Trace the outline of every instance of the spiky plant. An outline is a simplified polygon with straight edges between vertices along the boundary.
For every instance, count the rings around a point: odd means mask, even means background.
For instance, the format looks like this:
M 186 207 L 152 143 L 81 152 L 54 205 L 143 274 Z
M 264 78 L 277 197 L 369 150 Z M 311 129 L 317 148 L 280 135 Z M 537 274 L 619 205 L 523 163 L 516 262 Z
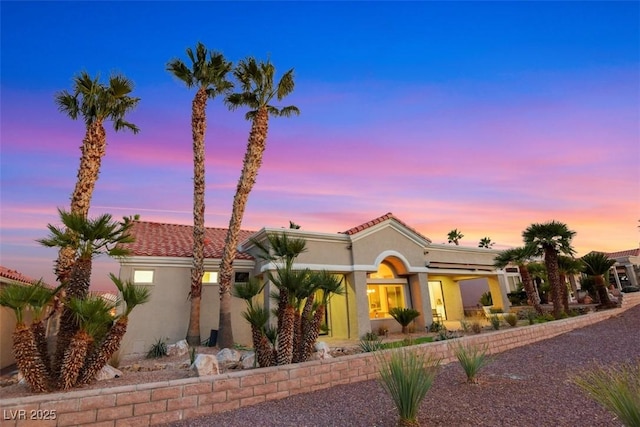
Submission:
M 478 346 L 458 344 L 459 345 L 451 345 L 450 348 L 451 349 L 461 365 L 467 377 L 467 382 L 473 384 L 477 383 L 477 375 L 480 370 L 491 362 L 492 359 L 488 353 L 488 347 L 486 344 L 482 346 Z
M 416 318 L 420 316 L 420 312 L 414 309 L 406 308 L 395 307 L 389 310 L 389 314 L 402 326 L 402 333 L 406 333 L 408 325 Z
M 245 319 L 250 324 L 252 332 L 252 340 L 257 362 L 260 367 L 265 367 L 274 365 L 275 363 L 273 347 L 269 339 L 266 334 L 266 329 L 269 319 L 269 311 L 260 304 L 257 303 L 253 300 L 263 291 L 263 287 L 256 278 L 251 278 L 247 283 L 235 285 L 232 296 L 246 300 L 247 308 L 242 314 Z
M 33 332 L 24 321 L 24 313 L 29 304 L 33 300 L 34 288 L 31 286 L 26 286 L 14 284 L 6 287 L 0 291 L 0 305 L 11 309 L 16 316 L 16 327 L 13 334 L 13 346 L 14 356 L 19 370 L 22 374 L 33 392 L 37 393 L 49 391 L 50 387 L 47 369 L 41 357 Z
M 118 289 L 121 295 L 118 303 L 124 306 L 123 311 L 98 345 L 94 347 L 88 356 L 80 376 L 79 384 L 87 384 L 95 380 L 97 374 L 107 363 L 115 353 L 119 350 L 120 344 L 127 330 L 129 316 L 134 309 L 138 306 L 148 302 L 151 296 L 151 292 L 149 288 L 134 285 L 131 281 L 123 281 L 111 273 L 110 278 Z
M 630 363 L 607 367 L 596 366 L 573 377 L 572 381 L 590 396 L 594 400 L 615 414 L 624 425 L 630 427 L 640 427 L 640 360 L 634 364 Z
M 68 307 L 74 315 L 74 319 L 79 327 L 70 342 L 68 347 L 65 352 L 58 387 L 64 390 L 67 390 L 76 386 L 79 375 L 84 365 L 90 347 L 97 338 L 103 336 L 112 324 L 113 320 L 110 313 L 114 306 L 103 299 L 99 297 L 90 296 L 84 299 L 72 298 L 68 303 Z
M 390 355 L 384 354 L 378 357 L 381 385 L 392 399 L 398 411 L 399 417 L 398 426 L 405 427 L 411 427 L 420 426 L 416 416 L 420 405 L 433 383 L 441 360 L 428 356 L 420 355 L 402 348 L 392 351 Z

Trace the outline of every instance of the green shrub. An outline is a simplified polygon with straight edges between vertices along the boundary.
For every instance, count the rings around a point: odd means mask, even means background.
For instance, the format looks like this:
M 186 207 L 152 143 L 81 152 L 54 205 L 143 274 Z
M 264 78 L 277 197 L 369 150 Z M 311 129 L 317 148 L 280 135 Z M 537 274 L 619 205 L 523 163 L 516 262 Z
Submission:
M 500 328 L 501 321 L 499 317 L 496 315 L 491 315 L 489 318 L 489 320 L 493 329 L 495 330 L 499 330 Z
M 420 316 L 420 312 L 414 309 L 406 308 L 395 307 L 390 309 L 389 313 L 402 327 L 402 333 L 406 333 L 408 325 L 416 318 Z
M 477 334 L 481 333 L 483 328 L 480 322 L 478 321 L 473 321 L 471 324 L 471 329 L 473 333 Z
M 398 411 L 400 421 L 397 425 L 413 425 L 417 423 L 416 416 L 421 402 L 431 387 L 435 378 L 440 359 L 435 359 L 431 356 L 427 357 L 415 354 L 404 349 L 394 351 L 385 359 L 383 355 L 378 359 L 380 372 L 380 381 L 382 386 L 392 399 Z
M 463 332 L 467 333 L 471 330 L 471 326 L 469 322 L 465 320 L 463 320 L 459 323 L 461 323 L 461 327 L 463 331 Z
M 590 370 L 573 377 L 572 381 L 587 393 L 594 400 L 615 414 L 625 426 L 636 427 L 640 426 L 640 360 L 634 367 L 631 363 L 612 367 L 603 367 L 597 366 Z
M 490 292 L 486 292 L 482 294 L 479 300 L 479 303 L 484 306 L 489 306 L 493 305 L 492 296 Z
M 382 349 L 382 339 L 376 334 L 372 332 L 369 332 L 362 336 L 359 342 L 359 346 L 362 352 L 373 352 Z
M 435 341 L 439 341 L 448 340 L 458 338 L 461 336 L 455 331 L 450 331 L 445 328 L 438 332 L 438 334 L 435 338 Z
M 464 370 L 467 377 L 467 383 L 477 383 L 477 374 L 481 369 L 491 362 L 491 357 L 487 354 L 488 348 L 486 344 L 480 347 L 476 346 L 466 346 L 459 344 L 460 345 L 450 347 Z
M 512 313 L 511 313 L 504 316 L 504 320 L 512 327 L 516 326 L 518 319 L 516 315 Z
M 429 332 L 439 332 L 440 330 L 444 328 L 444 324 L 441 322 L 437 321 L 433 321 L 431 325 L 429 327 Z
M 555 317 L 550 313 L 544 313 L 546 314 L 536 316 L 535 321 L 535 323 L 543 323 L 555 320 Z
M 490 308 L 489 311 L 490 313 L 495 314 L 499 314 L 504 312 L 503 309 L 499 308 Z
M 167 346 L 163 338 L 158 338 L 156 342 L 152 345 L 146 356 L 148 358 L 158 358 L 162 357 L 167 356 Z
M 528 310 L 525 312 L 526 318 L 527 321 L 528 319 L 529 325 L 533 325 L 535 322 L 537 315 L 538 314 L 534 311 L 536 310 Z

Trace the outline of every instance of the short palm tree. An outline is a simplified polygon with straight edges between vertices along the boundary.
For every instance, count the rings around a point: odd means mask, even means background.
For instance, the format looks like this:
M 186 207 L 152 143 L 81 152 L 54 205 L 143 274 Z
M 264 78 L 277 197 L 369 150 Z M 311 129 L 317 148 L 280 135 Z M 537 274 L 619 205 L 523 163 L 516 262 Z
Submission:
M 136 134 L 139 130 L 137 126 L 126 120 L 127 114 L 134 110 L 140 99 L 132 96 L 133 82 L 121 74 L 113 74 L 109 79 L 108 84 L 100 83 L 99 75 L 94 78 L 84 71 L 73 78 L 73 86 L 71 92 L 65 90 L 55 94 L 55 101 L 60 111 L 66 114 L 73 120 L 80 118 L 84 120 L 86 128 L 85 136 L 81 148 L 81 156 L 76 184 L 71 197 L 70 212 L 84 217 L 88 215 L 93 192 L 98 179 L 102 158 L 105 154 L 107 143 L 106 132 L 104 126 L 105 122 L 111 121 L 115 131 L 129 130 Z M 65 284 L 69 278 L 74 260 L 74 248 L 66 246 L 61 248 L 56 263 L 56 274 L 60 283 Z
M 295 106 L 277 107 L 271 104 L 274 99 L 281 101 L 293 92 L 295 86 L 294 81 L 293 68 L 286 72 L 276 84 L 275 77 L 275 67 L 269 60 L 262 62 L 250 57 L 239 62 L 233 72 L 240 85 L 240 92 L 229 94 L 224 101 L 232 111 L 244 105 L 251 110 L 244 116 L 252 122 L 242 169 L 233 202 L 232 212 L 223 250 L 219 276 L 220 294 L 219 333 L 220 347 L 231 347 L 233 343 L 233 335 L 231 325 L 231 293 L 233 262 L 237 252 L 238 237 L 247 201 L 256 180 L 266 146 L 269 116 L 286 117 L 299 114 L 299 109 Z
M 539 314 L 543 314 L 543 312 L 535 287 L 532 277 L 527 266 L 527 264 L 530 260 L 533 253 L 532 248 L 522 247 L 503 250 L 494 259 L 494 266 L 497 268 L 505 268 L 508 264 L 513 264 L 517 265 L 523 284 L 529 302 L 532 306 Z
M 551 221 L 546 223 L 535 223 L 530 225 L 523 233 L 523 237 L 525 244 L 533 250 L 535 255 L 544 255 L 544 260 L 553 294 L 553 314 L 556 319 L 562 317 L 564 311 L 563 309 L 561 289 L 559 274 L 558 259 L 559 254 L 573 255 L 574 251 L 571 245 L 571 241 L 576 233 L 568 228 L 566 224 L 555 221 Z
M 193 205 L 194 224 L 193 231 L 193 266 L 191 272 L 191 283 L 189 297 L 191 302 L 189 323 L 186 339 L 190 346 L 200 345 L 200 310 L 202 287 L 202 279 L 204 272 L 205 208 L 205 149 L 206 111 L 207 101 L 225 93 L 232 89 L 233 84 L 227 80 L 227 75 L 231 70 L 232 66 L 231 62 L 226 61 L 222 54 L 214 51 L 209 51 L 204 44 L 198 42 L 195 49 L 187 48 L 186 53 L 191 63 L 189 67 L 180 59 L 171 60 L 167 66 L 167 70 L 180 80 L 189 88 L 196 88 L 196 93 L 192 102 L 192 114 L 191 118 L 193 145 L 194 176 Z
M 459 240 L 461 240 L 464 236 L 461 232 L 456 229 L 458 228 L 451 230 L 448 234 L 448 243 L 454 243 L 457 247 L 459 244 Z
M 133 238 L 128 234 L 133 222 L 126 220 L 122 222 L 113 221 L 110 214 L 104 214 L 94 219 L 88 219 L 82 215 L 59 210 L 62 226 L 48 225 L 50 235 L 46 238 L 37 241 L 46 247 L 73 248 L 76 260 L 73 266 L 66 288 L 66 296 L 68 300 L 72 298 L 82 299 L 86 298 L 90 283 L 93 258 L 101 254 L 107 254 L 114 257 L 126 256 L 128 252 L 120 247 L 119 244 L 132 242 Z M 54 375 L 59 376 L 64 354 L 72 338 L 78 329 L 74 314 L 66 304 L 62 312 L 53 364 Z
M 119 348 L 127 329 L 129 316 L 134 308 L 149 301 L 151 294 L 149 288 L 134 285 L 131 281 L 124 282 L 112 274 L 109 276 L 118 289 L 121 297 L 118 303 L 124 306 L 123 313 L 116 320 L 100 342 L 96 345 L 88 355 L 78 381 L 80 385 L 90 383 L 95 380 L 97 374 L 107 363 L 112 356 Z
M 604 253 L 596 252 L 590 252 L 580 259 L 583 264 L 583 270 L 586 275 L 594 278 L 596 288 L 600 301 L 601 306 L 605 307 L 614 306 L 611 302 L 608 295 L 607 288 L 605 283 L 604 276 L 615 263 L 615 260 L 609 259 Z
M 25 310 L 29 308 L 34 309 L 34 323 L 40 322 L 44 313 L 43 305 L 38 304 L 44 301 L 48 304 L 54 296 L 54 292 L 39 284 L 28 286 L 14 284 L 6 287 L 0 291 L 0 306 L 12 309 L 16 316 L 16 327 L 12 337 L 14 354 L 18 368 L 34 393 L 45 392 L 51 389 L 49 370 L 33 330 L 26 323 L 24 317 Z

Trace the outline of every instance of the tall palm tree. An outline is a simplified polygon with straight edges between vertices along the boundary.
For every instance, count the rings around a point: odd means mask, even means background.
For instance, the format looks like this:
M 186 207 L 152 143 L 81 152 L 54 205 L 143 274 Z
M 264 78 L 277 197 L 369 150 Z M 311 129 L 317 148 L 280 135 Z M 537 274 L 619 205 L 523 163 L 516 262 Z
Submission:
M 194 49 L 187 48 L 186 53 L 191 63 L 189 67 L 180 59 L 171 60 L 167 66 L 167 70 L 180 80 L 189 88 L 196 88 L 196 93 L 192 102 L 192 114 L 191 119 L 193 146 L 194 176 L 194 198 L 193 213 L 194 217 L 193 238 L 193 266 L 191 271 L 190 302 L 190 316 L 186 340 L 191 346 L 200 345 L 200 309 L 202 289 L 202 278 L 204 273 L 205 207 L 205 149 L 206 111 L 207 101 L 227 92 L 233 88 L 233 84 L 226 79 L 227 73 L 231 71 L 232 63 L 225 60 L 222 54 L 208 49 L 199 41 Z
M 124 310 L 106 334 L 99 344 L 92 349 L 87 358 L 79 377 L 78 384 L 87 384 L 95 380 L 97 374 L 107 363 L 112 356 L 119 348 L 127 329 L 129 316 L 133 309 L 139 305 L 146 303 L 150 298 L 150 290 L 142 286 L 135 286 L 132 282 L 128 281 L 124 282 L 112 274 L 110 274 L 110 278 L 119 290 L 121 298 L 118 302 L 124 304 Z
M 461 232 L 457 230 L 457 228 L 453 230 L 451 230 L 448 234 L 448 243 L 454 243 L 457 247 L 459 244 L 459 240 L 461 240 L 464 236 Z
M 615 261 L 608 258 L 604 253 L 596 252 L 590 252 L 580 259 L 584 266 L 583 270 L 586 275 L 594 278 L 596 288 L 600 301 L 600 306 L 607 307 L 616 306 L 610 300 L 608 294 L 606 285 L 604 280 L 604 276 L 615 263 Z
M 533 252 L 531 248 L 523 247 L 513 248 L 502 251 L 494 258 L 494 266 L 497 268 L 504 268 L 510 264 L 514 264 L 518 266 L 519 271 L 528 300 L 533 307 L 539 314 L 544 314 L 538 297 L 532 277 L 527 266 L 527 264 L 531 259 Z
M 139 130 L 137 126 L 126 120 L 126 115 L 136 107 L 140 99 L 132 96 L 133 82 L 121 74 L 112 74 L 107 85 L 99 82 L 99 75 L 93 78 L 86 72 L 82 72 L 73 78 L 73 87 L 71 92 L 65 90 L 55 94 L 55 101 L 60 111 L 66 114 L 74 121 L 80 117 L 84 120 L 86 128 L 85 135 L 81 148 L 81 155 L 76 184 L 71 197 L 70 212 L 84 217 L 88 215 L 92 196 L 99 174 L 102 158 L 105 154 L 107 142 L 106 133 L 104 126 L 105 122 L 112 121 L 115 131 L 129 130 L 136 134 Z M 64 285 L 69 279 L 74 260 L 74 247 L 68 246 L 60 249 L 56 266 L 56 274 L 59 282 Z
M 568 228 L 566 224 L 555 221 L 551 221 L 546 223 L 535 223 L 530 225 L 523 233 L 523 237 L 525 244 L 533 250 L 535 255 L 544 255 L 544 259 L 553 295 L 553 314 L 556 319 L 562 317 L 564 311 L 563 309 L 561 289 L 559 274 L 558 257 L 560 253 L 568 255 L 572 255 L 574 251 L 571 245 L 571 241 L 576 233 Z
M 483 237 L 479 242 L 478 247 L 481 248 L 491 248 L 494 244 L 489 237 Z
M 111 214 L 104 214 L 94 219 L 88 219 L 81 214 L 75 214 L 59 209 L 62 226 L 48 225 L 50 235 L 46 238 L 37 241 L 46 247 L 73 248 L 75 261 L 66 288 L 66 296 L 69 301 L 73 298 L 82 299 L 86 298 L 90 283 L 93 258 L 101 254 L 107 254 L 114 257 L 121 257 L 127 255 L 127 251 L 118 246 L 118 244 L 134 242 L 128 231 L 134 223 L 126 219 L 122 222 L 113 221 Z M 59 376 L 65 351 L 78 328 L 75 320 L 75 316 L 67 304 L 63 309 L 61 316 L 53 365 L 54 376 Z
M 231 289 L 233 276 L 233 261 L 237 252 L 238 237 L 247 201 L 256 180 L 266 146 L 269 115 L 289 117 L 300 112 L 296 106 L 277 107 L 270 104 L 274 98 L 281 101 L 295 89 L 293 69 L 286 72 L 276 84 L 275 79 L 275 67 L 270 61 L 260 62 L 251 57 L 240 61 L 233 72 L 241 87 L 241 92 L 231 94 L 224 100 L 232 111 L 246 105 L 250 110 L 245 117 L 252 122 L 242 169 L 233 202 L 233 206 L 221 262 L 219 278 L 220 291 L 219 333 L 218 338 L 220 347 L 230 347 L 234 344 L 231 323 Z

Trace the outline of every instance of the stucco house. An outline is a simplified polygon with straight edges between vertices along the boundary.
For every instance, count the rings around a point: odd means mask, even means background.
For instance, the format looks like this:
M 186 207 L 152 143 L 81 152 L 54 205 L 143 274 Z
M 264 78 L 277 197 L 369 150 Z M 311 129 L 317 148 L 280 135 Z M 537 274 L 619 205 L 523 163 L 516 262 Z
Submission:
M 640 268 L 640 247 L 628 250 L 606 253 L 608 258 L 616 261 L 611 270 L 610 281 L 616 285 L 620 290 L 626 286 L 639 286 Z
M 462 292 L 467 282 L 484 282 L 486 290 L 491 290 L 495 306 L 509 310 L 507 293 L 520 278 L 517 272 L 494 269 L 493 262 L 498 250 L 437 244 L 391 214 L 387 214 L 342 232 L 332 233 L 286 228 L 263 228 L 257 231 L 242 230 L 238 254 L 234 262 L 235 282 L 244 282 L 251 276 L 267 280 L 267 272 L 275 272 L 275 265 L 256 256 L 259 250 L 253 242 L 265 242 L 270 233 L 285 233 L 289 236 L 306 240 L 308 250 L 297 258 L 294 268 L 328 271 L 342 278 L 346 293 L 332 297 L 325 316 L 329 336 L 342 339 L 357 339 L 367 332 L 384 328 L 390 331 L 400 330 L 400 325 L 388 314 L 391 307 L 412 307 L 422 314 L 414 323 L 417 328 L 426 328 L 434 321 L 458 322 L 464 318 Z M 188 326 L 190 274 L 192 250 L 192 226 L 137 221 L 131 230 L 136 242 L 127 245 L 132 255 L 120 261 L 120 278 L 153 288 L 150 302 L 133 311 L 122 346 L 122 354 L 144 353 L 158 338 L 173 342 L 184 338 Z M 209 331 L 217 329 L 219 302 L 217 275 L 226 229 L 207 228 L 205 243 L 205 273 L 203 279 L 201 330 L 203 340 L 209 337 Z M 234 338 L 239 344 L 251 345 L 250 328 L 241 315 L 245 302 L 234 298 L 232 316 Z M 268 297 L 272 285 L 266 282 L 263 303 L 270 308 L 273 303 Z

